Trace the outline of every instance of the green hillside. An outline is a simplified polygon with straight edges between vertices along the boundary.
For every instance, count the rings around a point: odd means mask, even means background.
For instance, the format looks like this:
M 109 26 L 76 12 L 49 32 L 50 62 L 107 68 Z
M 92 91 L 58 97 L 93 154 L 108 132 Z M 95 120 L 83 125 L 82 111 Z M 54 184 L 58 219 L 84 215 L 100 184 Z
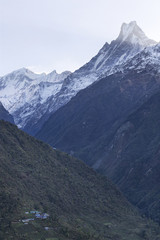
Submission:
M 16 126 L 0 120 L 0 218 L 0 239 L 11 240 L 9 239 L 24 240 L 35 239 L 58 240 L 83 240 L 87 239 L 94 240 L 122 240 L 159 239 L 160 229 L 155 225 L 140 217 L 137 212 L 127 201 L 111 182 L 109 182 L 106 178 L 99 175 L 80 161 L 63 153 L 54 150 L 49 146 L 20 131 Z M 46 220 L 36 219 L 34 214 L 30 212 L 34 210 L 49 214 Z M 35 218 L 26 225 L 21 221 L 28 218 Z M 46 231 L 45 227 L 50 229 Z

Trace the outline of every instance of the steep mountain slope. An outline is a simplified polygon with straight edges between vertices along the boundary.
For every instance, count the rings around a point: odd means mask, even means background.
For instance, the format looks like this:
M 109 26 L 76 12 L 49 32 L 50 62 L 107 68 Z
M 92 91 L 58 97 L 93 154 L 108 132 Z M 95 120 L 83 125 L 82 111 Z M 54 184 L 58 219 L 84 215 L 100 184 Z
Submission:
M 0 103 L 0 117 L 1 121 L 2 119 L 6 121 L 8 121 L 12 123 L 14 123 L 14 119 L 13 118 L 3 106 L 1 102 Z
M 27 69 L 23 68 L 6 75 L 0 79 L 0 100 L 3 104 L 6 109 L 14 116 L 15 122 L 19 127 L 24 128 L 28 121 L 31 120 L 32 124 L 36 123 L 39 118 L 44 114 L 48 106 L 45 104 L 48 98 L 53 95 L 57 93 L 60 89 L 62 85 L 63 81 L 70 73 L 68 71 L 58 74 L 54 71 L 47 75 L 45 74 L 36 74 Z
M 160 214 L 159 210 L 160 206 L 160 188 L 159 184 L 160 174 L 160 133 L 159 129 L 160 121 L 160 91 L 157 94 L 153 96 L 143 105 L 136 111 L 130 115 L 116 131 L 112 140 L 108 146 L 107 145 L 106 153 L 98 167 L 99 171 L 113 179 L 116 184 L 120 187 L 130 201 L 136 205 L 149 216 L 160 222 Z
M 81 90 L 85 88 L 104 76 L 109 75 L 119 69 L 120 65 L 126 63 L 126 61 L 132 58 L 147 46 L 153 46 L 156 42 L 147 38 L 143 32 L 134 21 L 127 24 L 123 24 L 119 35 L 117 39 L 111 42 L 111 44 L 106 43 L 96 56 L 89 61 L 89 62 L 73 73 L 65 72 L 59 75 L 54 71 L 48 75 L 38 75 L 33 73 L 26 69 L 22 69 L 14 72 L 0 79 L 0 99 L 6 108 L 14 117 L 16 124 L 27 132 L 33 135 L 39 130 L 51 114 L 64 105 Z
M 104 78 L 80 92 L 67 104 L 52 115 L 37 135 L 37 137 L 45 141 L 53 146 L 75 155 L 87 163 L 87 164 L 109 176 L 117 183 L 126 194 L 129 199 L 143 209 L 145 213 L 160 221 L 159 206 L 157 202 L 153 209 L 150 209 L 151 200 L 150 201 L 143 199 L 143 205 L 140 204 L 143 194 L 138 197 L 136 194 L 137 189 L 135 186 L 135 191 L 130 190 L 132 184 L 125 186 L 128 180 L 124 179 L 123 184 L 121 184 L 122 178 L 118 179 L 121 171 L 123 177 L 125 169 L 123 171 L 123 157 L 119 163 L 118 161 L 119 152 L 123 151 L 119 142 L 119 149 L 112 154 L 108 156 L 114 147 L 113 140 L 117 131 L 128 117 L 147 101 L 156 93 L 160 91 L 160 75 L 159 71 L 160 67 L 159 55 L 160 49 L 160 45 L 159 44 L 148 50 L 144 50 L 123 66 L 123 71 L 114 74 Z M 152 199 L 152 203 L 157 200 L 156 192 L 153 192 Z M 132 168 L 127 166 L 125 174 Z M 140 183 L 139 187 L 143 190 L 143 187 Z M 140 149 L 143 148 L 143 141 L 142 146 L 139 144 Z M 148 184 L 152 192 L 153 188 Z M 134 64 L 130 64 L 131 60 Z M 143 149 L 142 151 L 142 159 L 143 157 Z M 120 171 L 117 174 L 117 169 Z M 132 192 L 129 198 L 130 191 Z M 147 147 L 145 145 L 144 151 Z M 131 155 L 133 152 L 131 149 Z M 130 156 L 128 152 L 126 153 Z
M 0 185 L 1 183 L 0 194 L 1 201 L 0 203 L 1 209 L 0 213 L 1 227 L 0 229 L 1 239 L 40 239 L 39 235 L 45 239 L 56 237 L 61 240 L 78 239 L 107 239 L 128 239 L 132 240 L 149 239 L 159 239 L 159 228 L 143 219 L 138 214 L 117 189 L 105 178 L 97 174 L 83 163 L 63 153 L 54 150 L 47 145 L 34 139 L 23 132 L 17 129 L 17 127 L 0 120 Z M 17 220 L 27 218 L 24 212 L 35 209 L 42 212 L 47 211 L 50 215 L 48 220 L 33 220 L 27 226 Z M 47 233 L 41 228 L 47 225 L 51 230 Z

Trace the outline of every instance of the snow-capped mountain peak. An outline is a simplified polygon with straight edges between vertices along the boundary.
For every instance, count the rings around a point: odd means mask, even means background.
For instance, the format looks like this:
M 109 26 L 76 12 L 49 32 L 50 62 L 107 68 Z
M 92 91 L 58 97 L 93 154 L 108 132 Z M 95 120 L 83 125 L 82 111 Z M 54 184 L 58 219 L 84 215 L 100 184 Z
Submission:
M 120 33 L 117 39 L 118 40 L 122 42 L 125 41 L 134 44 L 138 44 L 143 46 L 147 46 L 156 44 L 156 41 L 149 39 L 137 24 L 136 21 L 132 21 L 128 24 L 124 23 L 122 24 Z

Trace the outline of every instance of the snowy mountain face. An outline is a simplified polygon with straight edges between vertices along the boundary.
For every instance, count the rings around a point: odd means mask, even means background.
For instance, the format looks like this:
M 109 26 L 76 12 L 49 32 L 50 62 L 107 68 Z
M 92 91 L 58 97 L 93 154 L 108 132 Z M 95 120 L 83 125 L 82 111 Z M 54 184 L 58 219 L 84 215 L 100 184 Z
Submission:
M 22 69 L 0 78 L 0 99 L 6 108 L 14 117 L 15 123 L 20 127 L 31 134 L 35 134 L 52 113 L 65 104 L 81 90 L 87 87 L 97 80 L 102 78 L 103 76 L 110 75 L 115 72 L 122 71 L 122 67 L 126 66 L 130 60 L 147 47 L 150 47 L 150 53 L 153 47 L 156 43 L 155 41 L 148 39 L 141 29 L 138 26 L 135 21 L 130 23 L 122 25 L 120 33 L 117 39 L 111 42 L 111 44 L 106 43 L 96 56 L 92 58 L 89 62 L 73 73 L 67 72 L 58 75 L 55 71 L 47 75 L 45 74 L 36 74 L 26 69 Z
M 13 72 L 1 78 L 0 79 L 0 100 L 4 106 L 14 117 L 15 122 L 20 128 L 24 128 L 24 127 L 32 115 L 36 116 L 35 117 L 35 121 L 41 117 L 45 113 L 42 111 L 37 113 L 37 107 L 43 105 L 47 101 L 48 97 L 57 93 L 60 89 L 62 85 L 63 80 L 71 73 L 67 71 L 60 74 L 58 74 L 54 71 L 47 75 L 45 74 L 36 74 L 27 69 L 24 68 Z
M 145 70 L 147 71 L 151 71 L 158 74 L 160 73 L 160 43 L 156 44 L 158 45 L 147 47 L 146 48 L 131 59 L 125 63 L 121 65 L 120 69 L 121 69 L 122 72 L 126 72 L 131 70 L 133 69 L 137 71 L 137 72 L 141 72 Z

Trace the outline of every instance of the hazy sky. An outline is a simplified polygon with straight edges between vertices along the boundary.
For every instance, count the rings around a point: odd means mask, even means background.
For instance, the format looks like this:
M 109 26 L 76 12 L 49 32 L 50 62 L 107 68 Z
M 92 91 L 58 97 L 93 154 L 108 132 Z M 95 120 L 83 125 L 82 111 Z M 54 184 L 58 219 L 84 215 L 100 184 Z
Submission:
M 26 67 L 36 72 L 49 72 L 55 69 L 59 72 L 66 70 L 75 70 L 91 59 L 99 50 L 103 46 L 105 42 L 109 42 L 117 37 L 119 33 L 122 22 L 128 23 L 131 21 L 136 20 L 138 24 L 146 34 L 150 38 L 160 41 L 160 0 L 72 0 L 0 0 L 0 76 L 22 67 Z

